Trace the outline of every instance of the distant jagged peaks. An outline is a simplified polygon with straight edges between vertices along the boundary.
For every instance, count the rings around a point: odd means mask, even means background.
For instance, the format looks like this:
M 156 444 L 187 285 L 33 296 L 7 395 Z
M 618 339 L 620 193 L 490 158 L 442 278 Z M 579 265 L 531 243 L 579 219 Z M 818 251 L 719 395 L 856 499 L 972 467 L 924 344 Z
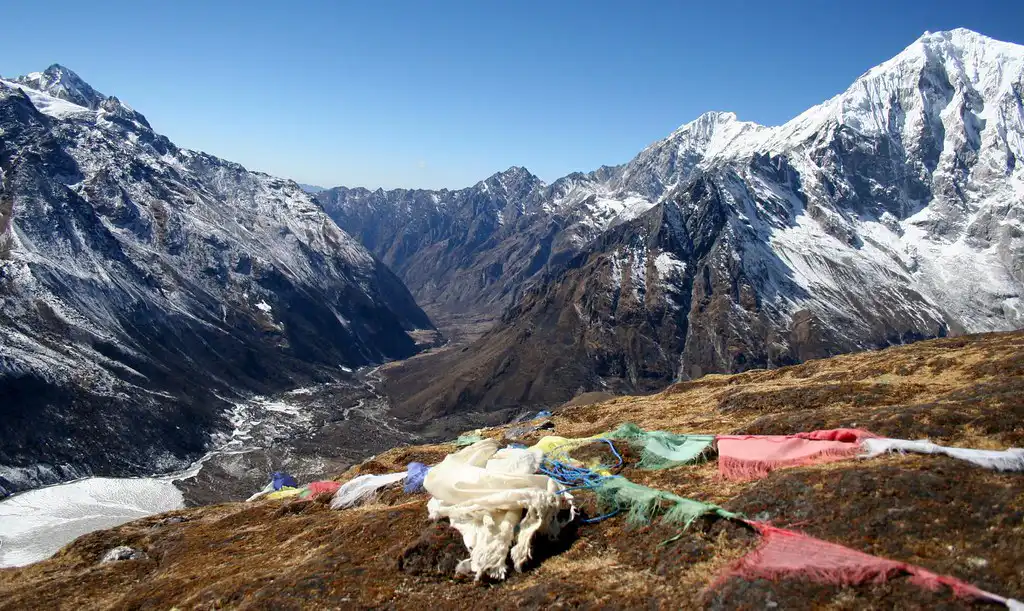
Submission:
M 492 176 L 511 177 L 535 177 L 528 169 L 522 166 L 512 166 L 505 171 L 496 173 Z
M 940 62 L 949 74 L 964 77 L 966 81 L 974 85 L 982 85 L 981 89 L 993 91 L 1001 85 L 1011 85 L 1017 73 L 1014 68 L 1024 61 L 1024 46 L 997 40 L 965 28 L 936 32 L 926 32 L 897 55 L 865 72 L 845 93 L 862 88 L 866 79 L 889 73 L 907 81 L 909 85 L 915 86 L 919 84 L 913 74 L 906 72 L 907 67 L 923 68 L 929 61 L 934 68 Z M 710 138 L 717 130 L 732 123 L 738 122 L 757 127 L 764 127 L 754 123 L 739 121 L 735 113 L 726 111 L 709 111 L 682 125 L 661 142 L 676 139 L 682 136 Z
M 573 172 L 546 185 L 524 168 L 513 167 L 456 191 L 399 190 L 370 192 L 337 188 L 319 196 L 337 222 L 357 235 L 400 274 L 423 302 L 464 302 L 467 296 L 480 296 L 481 301 L 509 306 L 524 285 L 538 278 L 544 265 L 553 264 L 610 228 L 630 220 L 677 193 L 699 174 L 731 165 L 746 169 L 769 157 L 777 168 L 784 160 L 794 172 L 783 186 L 796 202 L 811 195 L 814 203 L 829 201 L 830 206 L 813 206 L 821 222 L 836 233 L 854 200 L 862 212 L 890 210 L 900 220 L 933 199 L 948 199 L 952 211 L 958 187 L 951 184 L 959 160 L 970 161 L 975 149 L 988 152 L 978 174 L 1016 167 L 1012 180 L 978 179 L 994 200 L 1013 201 L 1013 185 L 1023 182 L 1019 160 L 1024 154 L 1024 115 L 1016 111 L 1022 88 L 1024 47 L 994 40 L 964 29 L 925 35 L 889 61 L 865 73 L 842 92 L 781 125 L 765 126 L 743 120 L 727 110 L 704 113 L 651 144 L 624 165 L 604 166 L 592 172 Z M 509 273 L 508 266 L 489 261 L 487 269 L 477 269 L 485 258 L 475 248 L 501 250 L 513 242 L 522 256 L 535 258 L 521 278 Z M 455 292 L 433 275 L 433 267 L 420 264 L 427 255 L 438 268 L 468 270 L 464 277 L 479 279 L 479 286 Z M 893 173 L 879 172 L 875 184 L 858 179 L 866 164 L 883 153 L 893 156 Z M 841 166 L 836 151 L 853 154 L 859 142 L 866 155 Z M 962 228 L 965 219 L 929 220 Z M 516 229 L 497 236 L 502 227 Z M 838 198 L 835 185 L 845 185 Z M 392 226 L 390 218 L 405 219 Z M 410 219 L 424 224 L 415 229 Z
M 840 127 L 865 137 L 889 135 L 914 154 L 927 155 L 921 147 L 935 146 L 935 142 L 921 142 L 930 134 L 954 135 L 944 127 L 943 111 L 952 104 L 962 107 L 981 120 L 1000 127 L 988 130 L 989 137 L 1001 140 L 1010 160 L 1024 154 L 1024 116 L 1019 111 L 1024 83 L 1024 46 L 999 41 L 963 28 L 923 35 L 897 55 L 861 75 L 846 90 L 779 126 L 769 127 L 739 120 L 732 112 L 707 112 L 678 128 L 667 137 L 650 145 L 626 166 L 616 188 L 655 199 L 686 180 L 697 167 L 758 154 L 799 156 L 812 139 L 822 137 Z M 954 127 L 961 133 L 955 137 L 976 142 L 982 122 L 972 121 Z
M 736 113 L 725 111 L 709 111 L 703 113 L 695 119 L 679 127 L 670 137 L 685 133 L 691 133 L 706 134 L 713 131 L 720 126 L 738 120 Z
M 520 166 L 513 166 L 504 171 L 496 173 L 477 184 L 491 189 L 498 189 L 512 195 L 525 195 L 544 185 L 543 181 L 524 167 Z
M 736 139 L 749 133 L 766 129 L 753 123 L 740 121 L 734 113 L 715 111 L 704 113 L 691 122 L 685 124 L 663 139 L 651 144 L 626 165 L 616 186 L 617 190 L 638 194 L 652 201 L 657 200 L 669 190 L 688 180 L 693 171 L 705 158 L 712 157 L 729 148 Z

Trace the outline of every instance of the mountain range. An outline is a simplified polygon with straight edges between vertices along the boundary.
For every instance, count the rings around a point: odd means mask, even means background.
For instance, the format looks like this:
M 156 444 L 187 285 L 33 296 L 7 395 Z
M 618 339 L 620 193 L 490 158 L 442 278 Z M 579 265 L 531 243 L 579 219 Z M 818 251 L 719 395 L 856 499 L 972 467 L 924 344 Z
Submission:
M 275 392 L 338 375 L 340 366 L 351 368 L 414 354 L 419 348 L 408 332 L 433 326 L 397 277 L 346 232 L 342 231 L 296 183 L 243 169 L 240 165 L 179 147 L 153 131 L 144 116 L 116 98 L 101 95 L 71 71 L 56 64 L 45 71 L 0 82 L 0 397 L 0 418 L 5 432 L 0 440 L 0 494 L 97 472 L 125 474 L 172 470 L 187 465 L 209 446 L 213 433 L 231 428 L 224 409 L 229 402 L 256 393 Z
M 645 392 L 710 374 L 779 367 L 830 355 L 961 333 L 1024 327 L 1024 48 L 962 30 L 926 34 L 894 58 L 866 72 L 841 94 L 774 128 L 746 122 L 727 112 L 708 112 L 647 147 L 629 162 L 546 182 L 517 166 L 459 190 L 324 189 L 250 171 L 231 162 L 175 146 L 126 103 L 100 93 L 64 66 L 0 81 L 0 422 L 0 494 L 95 473 L 134 474 L 177 469 L 202 454 L 230 424 L 226 407 L 240 399 L 348 376 L 351 369 L 398 360 L 375 371 L 395 416 L 427 425 L 446 415 L 484 414 L 493 419 L 565 401 L 582 392 Z M 460 319 L 493 323 L 481 337 L 413 358 L 433 320 L 457 337 Z
M 824 356 L 951 334 L 1014 329 L 1024 325 L 1024 102 L 1024 48 L 962 29 L 924 35 L 895 57 L 863 74 L 846 91 L 775 128 L 746 122 L 727 112 L 709 112 L 648 147 L 624 165 L 573 174 L 547 184 L 520 167 L 500 173 L 469 188 L 455 191 L 331 189 L 317 195 L 327 213 L 404 279 L 417 300 L 435 317 L 466 311 L 500 317 L 497 326 L 472 345 L 432 360 L 417 360 L 395 370 L 394 398 L 400 410 L 433 415 L 461 410 L 502 409 L 524 404 L 555 404 L 583 391 L 643 392 L 707 374 L 786 365 Z

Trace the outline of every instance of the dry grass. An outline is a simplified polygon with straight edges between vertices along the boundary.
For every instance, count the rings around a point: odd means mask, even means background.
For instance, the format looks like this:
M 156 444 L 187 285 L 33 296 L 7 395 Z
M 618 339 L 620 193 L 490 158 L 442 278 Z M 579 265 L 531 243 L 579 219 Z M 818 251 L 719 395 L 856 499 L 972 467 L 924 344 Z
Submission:
M 561 542 L 538 544 L 533 567 L 501 584 L 483 585 L 450 578 L 450 568 L 466 553 L 453 530 L 427 521 L 424 496 L 391 491 L 369 506 L 342 512 L 329 511 L 325 500 L 216 505 L 157 516 L 80 538 L 52 559 L 23 569 L 0 571 L 0 608 L 150 609 L 289 608 L 552 608 L 757 609 L 774 602 L 781 608 L 882 609 L 967 608 L 970 603 L 953 600 L 947 592 L 925 593 L 901 579 L 886 584 L 848 588 L 799 582 L 731 581 L 711 592 L 706 589 L 720 571 L 758 543 L 748 528 L 729 521 L 703 519 L 672 544 L 658 545 L 678 532 L 660 523 L 636 529 L 615 518 L 565 534 Z M 571 437 L 601 433 L 629 420 L 647 428 L 700 433 L 777 433 L 857 425 L 888 437 L 930 438 L 948 444 L 988 448 L 1024 445 L 1024 332 L 933 341 L 877 352 L 845 356 L 778 370 L 709 377 L 671 387 L 661 394 L 565 406 L 553 419 L 556 434 Z M 888 457 L 778 471 L 758 482 L 725 482 L 718 478 L 715 463 L 658 471 L 624 470 L 629 479 L 784 525 L 796 525 L 812 535 L 956 576 L 1007 596 L 1024 597 L 1024 480 L 1020 474 L 993 473 L 943 457 Z M 452 443 L 392 449 L 338 477 L 403 470 L 409 461 L 436 462 L 455 448 Z M 97 565 L 102 553 L 120 543 L 145 549 L 151 560 Z M 483 433 L 498 438 L 504 429 L 494 428 Z

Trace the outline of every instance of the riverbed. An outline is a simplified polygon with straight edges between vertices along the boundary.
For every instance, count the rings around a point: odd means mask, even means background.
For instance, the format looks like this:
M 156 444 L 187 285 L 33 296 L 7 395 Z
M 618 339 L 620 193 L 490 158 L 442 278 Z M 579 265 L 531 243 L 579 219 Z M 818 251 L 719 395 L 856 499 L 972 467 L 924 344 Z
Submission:
M 196 505 L 243 500 L 265 485 L 273 471 L 290 471 L 301 483 L 338 474 L 355 462 L 385 449 L 417 440 L 418 435 L 406 431 L 408 427 L 388 417 L 388 404 L 376 388 L 376 369 L 353 372 L 350 380 L 298 389 L 273 397 L 255 397 L 235 405 L 229 415 L 233 429 L 216 435 L 211 444 L 215 448 L 181 472 L 137 478 L 90 477 L 71 482 L 23 492 L 0 502 L 0 567 L 19 566 L 45 559 L 82 534 L 115 526 L 153 514 Z

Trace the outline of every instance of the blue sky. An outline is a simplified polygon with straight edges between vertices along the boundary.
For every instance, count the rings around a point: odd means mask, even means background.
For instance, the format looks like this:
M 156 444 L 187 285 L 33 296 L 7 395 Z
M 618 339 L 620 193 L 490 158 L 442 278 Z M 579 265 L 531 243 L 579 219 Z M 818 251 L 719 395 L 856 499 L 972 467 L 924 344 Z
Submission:
M 523 165 L 548 181 L 572 171 L 625 162 L 647 145 L 708 110 L 731 110 L 742 119 L 775 125 L 839 92 L 870 67 L 894 55 L 926 31 L 967 27 L 998 39 L 1024 43 L 1024 2 L 922 0 L 777 2 L 603 1 L 290 1 L 67 2 L 51 0 L 41 6 L 31 2 L 6 2 L 0 39 L 0 74 L 12 76 L 42 69 L 54 62 L 69 66 L 104 94 L 116 95 L 146 115 L 157 130 L 180 145 L 211 153 L 263 171 L 325 186 L 462 187 L 513 165 Z

